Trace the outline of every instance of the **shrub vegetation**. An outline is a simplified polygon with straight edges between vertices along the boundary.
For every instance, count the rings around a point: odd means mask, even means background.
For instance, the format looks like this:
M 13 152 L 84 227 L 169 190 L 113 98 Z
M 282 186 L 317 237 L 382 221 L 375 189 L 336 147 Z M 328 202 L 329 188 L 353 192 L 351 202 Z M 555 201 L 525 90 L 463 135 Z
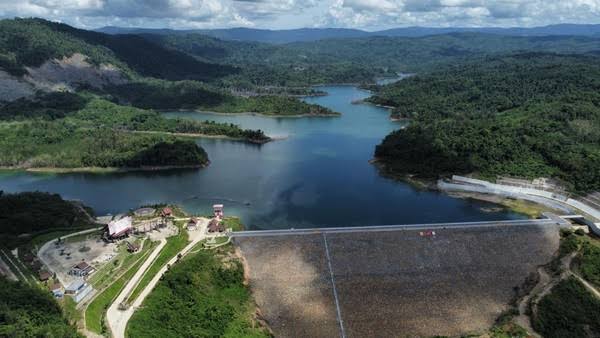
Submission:
M 224 263 L 224 254 L 229 255 L 232 248 L 228 246 L 214 251 L 201 251 L 188 258 L 185 258 L 170 269 L 144 302 L 144 306 L 135 312 L 128 325 L 127 336 L 132 337 L 263 337 L 269 336 L 254 319 L 254 306 L 248 289 L 243 283 L 243 268 L 238 260 L 229 256 Z
M 544 297 L 538 304 L 538 309 L 537 313 L 533 318 L 533 325 L 534 329 L 545 337 L 550 338 L 577 337 L 597 337 L 600 333 L 600 301 L 589 292 L 585 288 L 577 279 L 571 277 L 562 281 L 552 289 L 551 293 Z
M 64 317 L 60 306 L 48 291 L 35 287 L 30 286 L 22 282 L 11 282 L 0 276 L 0 336 L 5 337 L 60 337 L 64 338 L 77 337 L 84 337 L 77 333 L 76 328 L 69 324 L 68 320 Z

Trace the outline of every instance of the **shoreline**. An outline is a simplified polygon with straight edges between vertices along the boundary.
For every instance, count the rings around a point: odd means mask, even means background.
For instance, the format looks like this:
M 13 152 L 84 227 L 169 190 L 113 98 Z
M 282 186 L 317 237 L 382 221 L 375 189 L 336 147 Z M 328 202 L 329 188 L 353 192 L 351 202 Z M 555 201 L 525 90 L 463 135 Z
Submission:
M 295 118 L 318 117 L 320 118 L 325 117 L 338 117 L 342 115 L 341 113 L 327 114 L 296 114 L 286 115 L 268 114 L 253 112 L 227 113 L 222 112 L 208 111 L 195 108 L 196 109 L 180 109 L 164 110 L 160 110 L 159 113 L 198 113 L 214 115 L 223 116 L 237 116 L 241 115 L 248 116 L 256 116 L 274 118 Z M 311 97 L 309 96 L 301 96 L 304 97 Z
M 56 174 L 71 173 L 97 173 L 101 174 L 106 173 L 142 172 L 162 171 L 184 169 L 200 169 L 208 167 L 209 163 L 196 165 L 177 165 L 155 166 L 127 167 L 77 167 L 73 168 L 59 167 L 13 167 L 1 166 L 0 170 L 11 171 L 17 171 L 35 173 L 52 173 Z
M 207 111 L 196 109 L 191 111 L 193 112 L 207 114 L 225 116 L 236 116 L 240 115 L 249 116 L 256 116 L 274 118 L 296 118 L 317 117 L 321 118 L 324 117 L 338 117 L 342 115 L 341 113 L 325 114 L 296 114 L 286 115 L 268 114 L 253 112 L 228 113 L 211 111 Z M 190 112 L 190 110 L 183 110 L 182 112 Z
M 559 210 L 546 205 L 534 202 L 524 199 L 506 197 L 501 195 L 470 192 L 451 192 L 443 190 L 437 187 L 437 180 L 432 179 L 418 178 L 414 175 L 408 174 L 399 174 L 395 173 L 388 168 L 384 161 L 374 158 L 368 161 L 377 168 L 380 175 L 390 179 L 407 183 L 413 187 L 419 189 L 433 191 L 444 194 L 450 197 L 460 199 L 468 199 L 486 202 L 495 204 L 500 208 L 524 215 L 530 218 L 536 218 L 544 211 L 551 211 L 555 212 Z
M 267 140 L 259 140 L 249 139 L 241 137 L 234 137 L 223 135 L 215 135 L 195 133 L 178 133 L 159 131 L 138 131 L 134 130 L 129 132 L 133 133 L 152 134 L 162 134 L 176 136 L 181 137 L 198 138 L 221 139 L 236 141 L 246 142 L 254 144 L 264 144 L 274 140 L 279 140 L 282 138 L 275 138 L 267 136 Z

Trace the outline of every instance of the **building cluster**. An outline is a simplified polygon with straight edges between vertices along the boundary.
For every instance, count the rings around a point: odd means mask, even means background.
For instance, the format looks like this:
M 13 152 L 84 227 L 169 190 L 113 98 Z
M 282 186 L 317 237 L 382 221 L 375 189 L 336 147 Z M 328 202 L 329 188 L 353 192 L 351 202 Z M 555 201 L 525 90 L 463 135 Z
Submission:
M 86 262 L 82 261 L 72 266 L 68 273 L 71 276 L 78 277 L 73 282 L 63 289 L 63 285 L 56 279 L 54 274 L 46 271 L 41 271 L 39 274 L 39 280 L 47 284 L 50 282 L 49 289 L 52 294 L 57 298 L 61 298 L 66 295 L 70 295 L 77 304 L 93 291 L 93 287 L 86 282 L 87 277 L 95 271 L 95 268 Z
M 134 233 L 143 233 L 167 226 L 172 219 L 173 215 L 173 210 L 168 207 L 164 207 L 160 212 L 157 217 L 138 220 L 134 222 L 134 218 L 130 216 L 117 217 L 109 222 L 106 228 L 104 239 L 108 241 L 117 241 L 128 237 Z M 142 208 L 134 211 L 133 213 L 135 216 L 145 218 L 155 216 L 158 212 L 152 208 Z

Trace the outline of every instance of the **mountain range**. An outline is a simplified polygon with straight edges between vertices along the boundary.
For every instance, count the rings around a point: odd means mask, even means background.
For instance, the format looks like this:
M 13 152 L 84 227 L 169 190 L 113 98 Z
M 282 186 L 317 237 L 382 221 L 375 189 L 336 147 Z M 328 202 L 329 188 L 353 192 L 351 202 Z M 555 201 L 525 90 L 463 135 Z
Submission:
M 142 33 L 171 35 L 172 34 L 181 34 L 198 33 L 226 40 L 249 41 L 270 43 L 277 44 L 328 39 L 356 38 L 374 36 L 401 37 L 419 37 L 452 33 L 462 33 L 466 32 L 494 34 L 512 36 L 600 36 L 600 24 L 557 24 L 538 27 L 512 27 L 508 28 L 494 27 L 448 27 L 444 28 L 428 27 L 403 27 L 371 32 L 357 29 L 335 28 L 307 28 L 283 30 L 276 30 L 245 28 L 211 29 L 178 30 L 168 29 L 133 28 L 108 26 L 97 29 L 95 31 L 111 34 L 138 34 Z

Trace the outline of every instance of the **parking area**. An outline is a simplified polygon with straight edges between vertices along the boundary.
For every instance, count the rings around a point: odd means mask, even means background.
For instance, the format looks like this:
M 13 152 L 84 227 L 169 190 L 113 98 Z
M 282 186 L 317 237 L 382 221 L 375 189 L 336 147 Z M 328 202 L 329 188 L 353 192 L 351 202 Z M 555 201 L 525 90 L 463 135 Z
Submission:
M 107 243 L 101 239 L 99 235 L 95 233 L 65 239 L 59 242 L 54 241 L 42 247 L 39 253 L 39 257 L 48 267 L 52 271 L 56 273 L 57 277 L 65 287 L 80 277 L 68 275 L 73 266 L 81 262 L 85 262 L 97 269 L 102 265 L 113 259 L 117 253 L 117 243 Z

